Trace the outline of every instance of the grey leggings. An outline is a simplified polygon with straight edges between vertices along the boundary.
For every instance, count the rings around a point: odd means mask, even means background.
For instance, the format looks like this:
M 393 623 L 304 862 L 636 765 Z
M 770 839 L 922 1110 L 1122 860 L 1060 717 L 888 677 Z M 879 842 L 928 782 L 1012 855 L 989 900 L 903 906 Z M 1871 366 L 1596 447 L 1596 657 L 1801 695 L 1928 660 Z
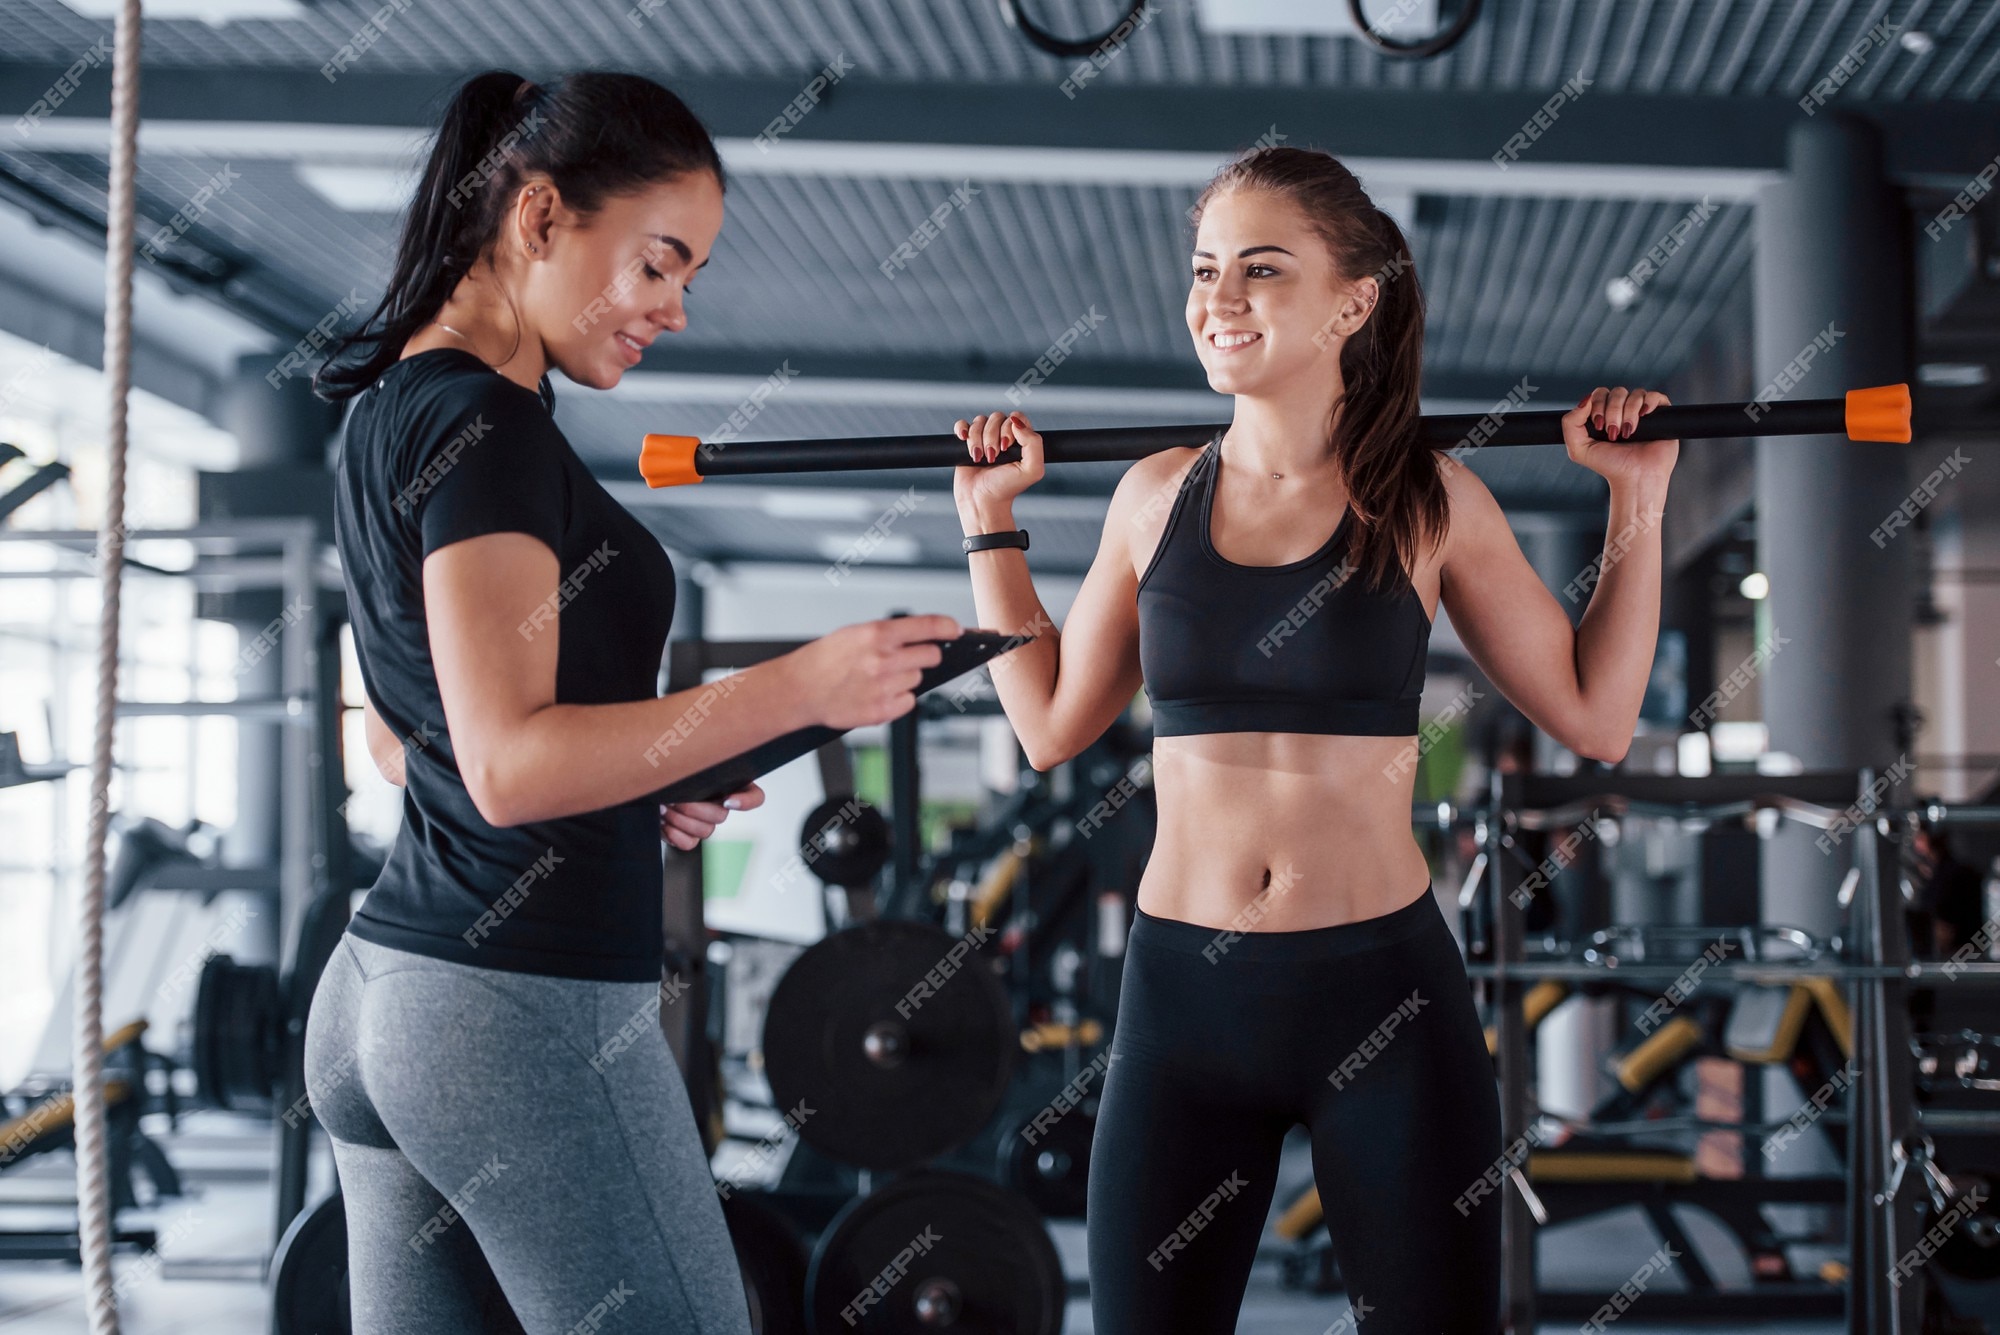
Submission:
M 586 981 L 476 968 L 381 946 L 347 935 L 334 953 L 313 998 L 306 1038 L 306 1077 L 313 1110 L 331 1138 L 348 1221 L 353 1326 L 358 1335 L 442 1334 L 513 1329 L 506 1307 L 529 1335 L 630 1331 L 749 1335 L 749 1316 L 739 1270 L 680 1073 L 657 1026 L 660 989 L 654 984 Z

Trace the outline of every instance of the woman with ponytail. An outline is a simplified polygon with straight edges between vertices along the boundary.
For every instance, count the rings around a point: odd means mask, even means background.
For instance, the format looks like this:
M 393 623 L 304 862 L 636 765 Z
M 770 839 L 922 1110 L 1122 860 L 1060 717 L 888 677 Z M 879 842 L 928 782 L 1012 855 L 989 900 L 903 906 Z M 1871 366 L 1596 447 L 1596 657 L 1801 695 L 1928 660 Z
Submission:
M 1505 1180 L 1497 1089 L 1462 960 L 1410 828 L 1420 703 L 1431 625 L 1440 602 L 1483 673 L 1532 721 L 1579 755 L 1616 761 L 1628 747 L 1655 652 L 1661 559 L 1657 525 L 1678 443 L 1626 440 L 1663 394 L 1597 388 L 1563 417 L 1569 456 L 1610 481 L 1609 533 L 1641 536 L 1607 556 L 1587 613 L 1575 628 L 1523 557 L 1495 500 L 1475 474 L 1418 439 L 1424 299 L 1402 231 L 1328 153 L 1278 146 L 1245 154 L 1217 174 L 1197 201 L 1186 322 L 1212 388 L 1235 396 L 1232 424 L 1204 446 L 1152 454 L 1126 471 L 1111 500 L 1099 551 L 1063 627 L 1016 650 L 995 689 L 1037 770 L 1076 756 L 1114 721 L 1143 682 L 1151 699 L 1159 835 L 1140 882 L 1087 1182 L 1088 1258 L 1096 1335 L 1178 1335 L 1232 1330 L 1271 1203 L 1283 1139 L 1294 1124 L 1309 1129 L 1314 1177 L 1359 1330 L 1383 1335 L 1489 1335 L 1499 1329 L 1500 1212 L 1490 1183 Z M 1018 463 L 957 469 L 954 490 L 966 534 L 1004 536 L 967 544 L 980 625 L 1048 625 L 1014 534 L 1012 499 L 1043 475 L 1042 441 L 1024 415 L 992 413 L 956 425 L 982 464 L 1018 440 Z M 1609 424 L 1616 443 L 1592 443 L 1585 421 Z
M 588 71 L 540 85 L 498 70 L 468 80 L 451 99 L 402 231 L 385 296 L 315 377 L 321 395 L 349 402 L 335 482 L 337 538 L 364 687 L 370 754 L 406 795 L 396 845 L 320 980 L 306 1032 L 307 1091 L 332 1144 L 346 1208 L 354 1330 L 370 1335 L 518 1329 L 552 1335 L 615 1315 L 620 1330 L 742 1334 L 750 1328 L 745 1294 L 686 1090 L 657 1022 L 690 980 L 663 976 L 662 840 L 689 851 L 727 815 L 762 801 L 755 784 L 723 802 L 659 806 L 649 793 L 801 726 L 850 728 L 901 716 L 956 622 L 929 615 L 852 625 L 711 687 L 658 697 L 658 672 L 674 608 L 674 572 L 662 545 L 593 478 L 552 419 L 551 370 L 586 388 L 612 388 L 658 335 L 685 329 L 690 278 L 707 261 L 723 221 L 724 170 L 708 133 L 675 94 L 640 76 Z

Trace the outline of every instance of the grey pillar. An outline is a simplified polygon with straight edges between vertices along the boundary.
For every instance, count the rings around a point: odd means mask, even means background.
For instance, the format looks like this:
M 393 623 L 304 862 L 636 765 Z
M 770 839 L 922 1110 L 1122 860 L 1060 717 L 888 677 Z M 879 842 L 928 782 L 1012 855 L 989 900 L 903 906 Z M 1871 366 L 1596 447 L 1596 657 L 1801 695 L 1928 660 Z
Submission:
M 277 355 L 249 354 L 239 358 L 235 375 L 223 389 L 217 417 L 239 443 L 238 473 L 269 469 L 325 469 L 328 408 L 312 395 L 308 378 L 292 377 L 275 389 L 264 377 L 278 363 Z M 238 721 L 238 801 L 236 822 L 222 837 L 223 862 L 228 866 L 277 868 L 280 858 L 281 801 L 286 800 L 282 753 L 285 725 L 243 719 Z M 240 959 L 274 964 L 282 960 L 282 926 L 296 907 L 280 907 L 277 896 L 246 892 L 259 916 L 248 921 L 236 941 L 225 947 Z M 246 644 L 283 616 L 281 591 L 245 590 L 224 601 L 224 612 Z M 270 652 L 247 664 L 238 660 L 238 698 L 271 698 L 282 694 L 282 653 Z
M 1839 436 L 1758 438 L 1755 489 L 1759 563 L 1771 586 L 1759 609 L 1756 642 L 1768 656 L 1757 676 L 1771 750 L 1793 754 L 1809 770 L 1891 766 L 1907 744 L 1898 734 L 1900 708 L 1911 695 L 1912 552 L 1908 530 L 1880 543 L 1870 536 L 1908 493 L 1907 445 L 1852 443 Z M 1840 113 L 1825 113 L 1793 126 L 1788 145 L 1788 178 L 1765 191 L 1756 209 L 1755 382 L 1760 393 L 1794 368 L 1783 398 L 1839 396 L 1848 389 L 1909 380 L 1907 246 L 1897 194 L 1884 179 L 1879 135 L 1873 126 Z M 1815 846 L 1814 831 L 1786 822 L 1762 850 L 1764 919 L 1829 934 L 1841 926 L 1836 891 L 1851 862 L 1851 840 L 1828 855 Z M 1810 366 L 1795 373 L 1810 347 Z M 1720 678 L 1737 665 L 1718 664 Z

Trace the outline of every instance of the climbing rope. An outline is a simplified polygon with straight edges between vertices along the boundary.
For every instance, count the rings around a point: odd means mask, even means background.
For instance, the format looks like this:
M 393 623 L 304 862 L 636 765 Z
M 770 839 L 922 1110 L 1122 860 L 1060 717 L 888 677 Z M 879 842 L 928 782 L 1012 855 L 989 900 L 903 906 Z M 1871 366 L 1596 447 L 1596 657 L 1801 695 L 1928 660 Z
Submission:
M 105 855 L 116 703 L 131 342 L 130 331 L 141 0 L 123 0 L 115 26 L 112 92 L 112 132 L 107 213 L 104 372 L 108 393 L 108 481 L 97 552 L 101 599 L 96 710 L 84 887 L 78 910 L 73 1064 L 79 1241 L 91 1335 L 117 1335 L 118 1317 L 111 1261 L 112 1235 L 102 1052 L 103 925 L 106 893 Z

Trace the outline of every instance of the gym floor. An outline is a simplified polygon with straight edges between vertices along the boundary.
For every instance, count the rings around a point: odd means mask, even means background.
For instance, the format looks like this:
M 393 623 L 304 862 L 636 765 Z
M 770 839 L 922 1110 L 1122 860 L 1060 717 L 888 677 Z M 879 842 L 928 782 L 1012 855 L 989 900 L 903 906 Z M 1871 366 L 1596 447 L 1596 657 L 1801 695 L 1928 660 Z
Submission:
M 269 1243 L 269 1168 L 274 1149 L 268 1125 L 226 1114 L 196 1113 L 184 1119 L 181 1132 L 161 1141 L 194 1190 L 190 1200 L 131 1221 L 171 1235 L 157 1267 L 120 1260 L 121 1323 L 126 1335 L 216 1335 L 220 1332 L 261 1330 L 268 1306 L 259 1268 Z M 1575 1227 L 1550 1229 L 1542 1238 L 1543 1273 L 1549 1286 L 1611 1292 L 1658 1243 L 1648 1224 L 1635 1215 L 1598 1217 Z M 72 1335 L 81 1329 L 83 1308 L 74 1267 L 52 1263 L 0 1265 L 0 1330 L 7 1335 Z M 1283 1287 L 1275 1255 L 1257 1264 L 1245 1300 L 1236 1335 L 1301 1335 L 1328 1330 L 1349 1310 L 1344 1297 L 1310 1295 Z M 0 1185 L 0 1204 L 64 1193 L 72 1183 L 59 1160 L 8 1176 Z M 1050 1231 L 1072 1282 L 1085 1276 L 1082 1223 L 1057 1220 Z M 1839 1321 L 1730 1322 L 1729 1329 L 1766 1335 L 1835 1335 Z M 1078 1295 L 1068 1303 L 1064 1335 L 1090 1335 L 1088 1298 Z M 1302 1185 L 1309 1175 L 1302 1141 L 1288 1146 L 1282 1182 Z M 1622 1335 L 1661 1335 L 1688 1327 L 1648 1323 L 1637 1313 L 1617 1324 Z M 1740 1284 L 1748 1275 L 1728 1273 L 1727 1248 L 1716 1248 L 1711 1256 L 1723 1285 Z M 1570 1335 L 1578 1322 L 1543 1322 L 1540 1331 Z M 328 1162 L 316 1162 L 312 1196 L 324 1191 Z M 1699 1244 L 1708 1240 L 1697 1215 L 1684 1221 Z

